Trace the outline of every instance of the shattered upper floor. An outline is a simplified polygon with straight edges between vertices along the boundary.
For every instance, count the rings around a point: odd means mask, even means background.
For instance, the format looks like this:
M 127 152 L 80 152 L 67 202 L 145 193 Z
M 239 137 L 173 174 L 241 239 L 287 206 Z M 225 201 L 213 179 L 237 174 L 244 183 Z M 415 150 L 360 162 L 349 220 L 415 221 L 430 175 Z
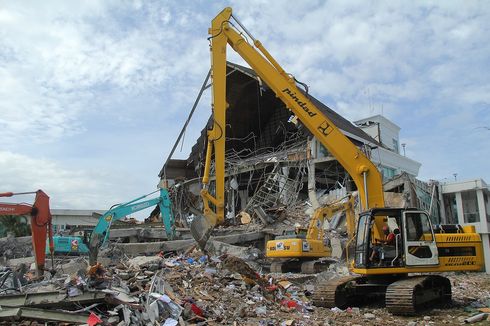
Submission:
M 255 161 L 262 156 L 265 161 L 276 153 L 286 151 L 290 152 L 300 147 L 304 152 L 306 145 L 306 140 L 312 137 L 311 133 L 305 128 L 290 122 L 292 114 L 281 100 L 275 96 L 274 92 L 250 69 L 233 63 L 227 63 L 227 91 L 226 95 L 228 104 L 226 126 L 226 158 L 229 165 L 249 159 Z M 167 176 L 173 177 L 178 176 L 186 178 L 199 176 L 202 171 L 206 148 L 207 128 L 205 126 L 185 163 L 179 160 L 172 160 L 163 168 L 158 176 L 163 177 L 166 168 Z M 371 147 L 381 146 L 378 142 L 360 129 L 312 96 L 308 94 L 311 101 L 339 128 L 358 146 L 365 144 Z M 211 116 L 208 125 L 213 121 Z

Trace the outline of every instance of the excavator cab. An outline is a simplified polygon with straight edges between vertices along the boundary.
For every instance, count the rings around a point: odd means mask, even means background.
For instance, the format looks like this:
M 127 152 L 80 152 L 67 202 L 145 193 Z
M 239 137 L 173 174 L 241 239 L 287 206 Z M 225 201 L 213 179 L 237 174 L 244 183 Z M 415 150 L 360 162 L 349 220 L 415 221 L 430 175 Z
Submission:
M 438 251 L 433 229 L 430 219 L 426 212 L 413 209 L 373 209 L 363 213 L 359 217 L 354 264 L 354 268 L 376 268 L 418 266 L 433 266 L 439 264 Z M 389 233 L 390 235 L 390 241 L 386 240 Z

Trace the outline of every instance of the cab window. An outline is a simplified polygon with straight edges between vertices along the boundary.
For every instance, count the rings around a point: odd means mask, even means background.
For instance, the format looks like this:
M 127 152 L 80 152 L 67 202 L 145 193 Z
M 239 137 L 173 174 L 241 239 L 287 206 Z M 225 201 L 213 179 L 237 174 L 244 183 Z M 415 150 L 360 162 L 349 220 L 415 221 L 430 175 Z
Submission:
M 431 226 L 428 216 L 423 213 L 418 212 L 414 213 L 406 213 L 406 219 L 407 241 L 433 241 L 433 237 L 432 233 Z

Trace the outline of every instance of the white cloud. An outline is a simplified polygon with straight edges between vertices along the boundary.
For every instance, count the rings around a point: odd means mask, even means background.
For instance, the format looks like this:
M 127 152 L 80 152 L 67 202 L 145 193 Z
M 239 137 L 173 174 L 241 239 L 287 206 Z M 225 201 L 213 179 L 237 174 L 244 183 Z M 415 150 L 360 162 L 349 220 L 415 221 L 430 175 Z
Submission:
M 179 30 L 169 26 L 189 28 L 191 12 L 173 15 L 170 7 L 160 4 L 134 5 L 140 10 L 135 13 L 132 3 L 105 3 L 91 2 L 84 4 L 55 3 L 20 7 L 14 2 L 1 11 L 2 33 L 0 63 L 1 96 L 4 100 L 0 103 L 1 144 L 7 147 L 18 134 L 27 135 L 33 141 L 52 141 L 85 129 L 76 122 L 87 111 L 103 112 L 105 108 L 93 103 L 94 95 L 115 88 L 129 96 L 153 90 L 152 96 L 158 96 L 157 91 L 192 84 L 192 77 L 197 81 L 205 76 L 206 67 L 201 66 L 196 69 L 188 69 L 194 64 L 196 56 L 207 55 L 205 39 L 198 47 L 194 38 L 188 38 L 184 44 L 178 41 L 185 39 Z M 117 114 L 129 113 L 136 108 L 121 107 Z M 179 92 L 169 92 L 171 97 L 182 98 Z M 118 11 L 123 17 L 117 16 Z M 170 107 L 177 110 L 175 105 Z
M 490 8 L 483 2 L 438 2 L 434 3 L 380 2 L 368 4 L 356 1 L 346 2 L 285 2 L 264 4 L 261 0 L 240 7 L 236 11 L 252 32 L 276 58 L 286 70 L 310 85 L 311 93 L 348 119 L 353 120 L 382 112 L 402 127 L 402 136 L 406 135 L 410 147 L 409 156 L 422 162 L 422 177 L 450 174 L 455 170 L 466 170 L 467 176 L 490 178 L 485 165 L 489 158 L 486 142 L 469 131 L 480 121 L 480 125 L 489 125 L 490 79 L 486 68 L 489 64 L 490 46 L 488 39 L 490 28 Z M 472 163 L 465 161 L 464 156 L 472 156 Z
M 82 170 L 67 169 L 52 161 L 45 159 L 38 159 L 23 155 L 7 151 L 0 151 L 0 169 L 2 172 L 2 191 L 12 191 L 16 192 L 33 191 L 40 189 L 44 190 L 51 198 L 52 208 L 65 207 L 82 208 L 86 207 L 95 208 L 100 208 L 100 204 L 105 201 L 98 197 L 101 195 L 100 190 L 109 188 L 105 184 L 98 181 L 108 177 L 99 172 L 90 172 Z M 110 195 L 106 195 L 106 200 L 112 199 Z M 92 196 L 86 194 L 94 193 Z M 79 191 L 83 188 L 83 192 Z
M 222 9 L 223 3 L 199 4 L 194 3 L 150 1 L 18 2 L 2 2 L 0 14 L 0 146 L 4 169 L 0 170 L 0 180 L 13 190 L 38 187 L 51 191 L 53 198 L 71 198 L 61 203 L 70 207 L 112 202 L 115 196 L 127 198 L 155 184 L 145 178 L 155 179 L 162 162 L 145 162 L 163 159 L 183 123 L 209 67 L 208 29 L 211 19 Z M 442 175 L 467 167 L 490 180 L 485 164 L 489 158 L 484 146 L 473 146 L 478 142 L 486 142 L 483 131 L 467 132 L 480 125 L 489 126 L 490 80 L 487 70 L 489 54 L 490 8 L 483 2 L 449 2 L 417 3 L 398 1 L 368 3 L 357 1 L 266 1 L 261 0 L 234 3 L 234 12 L 286 70 L 310 86 L 311 93 L 351 121 L 382 112 L 401 126 L 410 157 L 422 162 L 423 177 Z M 202 102 L 195 121 L 186 138 L 186 147 L 192 146 L 191 135 L 196 138 L 210 112 L 208 91 Z M 241 59 L 230 50 L 229 60 L 241 63 Z M 458 158 L 457 152 L 465 152 L 472 162 Z M 116 179 L 121 175 L 131 175 L 131 182 Z M 137 191 L 129 189 L 128 183 L 132 183 Z M 82 186 L 83 190 L 75 189 L 74 183 Z M 443 148 L 451 144 L 451 153 Z M 122 189 L 115 195 L 113 187 Z M 121 166 L 111 172 L 110 166 Z
M 113 204 L 123 203 L 156 190 L 157 181 L 155 177 L 142 180 L 140 175 L 132 175 L 127 173 L 126 167 L 116 165 L 100 167 L 96 169 L 86 169 L 66 166 L 56 161 L 44 158 L 36 158 L 8 151 L 0 151 L 0 167 L 2 182 L 0 192 L 10 191 L 15 192 L 26 192 L 41 189 L 50 195 L 50 208 L 108 210 Z M 26 198 L 17 196 L 9 198 L 0 198 L 4 202 L 33 202 Z M 134 214 L 139 217 L 145 216 L 145 212 Z M 146 171 L 142 171 L 143 177 Z

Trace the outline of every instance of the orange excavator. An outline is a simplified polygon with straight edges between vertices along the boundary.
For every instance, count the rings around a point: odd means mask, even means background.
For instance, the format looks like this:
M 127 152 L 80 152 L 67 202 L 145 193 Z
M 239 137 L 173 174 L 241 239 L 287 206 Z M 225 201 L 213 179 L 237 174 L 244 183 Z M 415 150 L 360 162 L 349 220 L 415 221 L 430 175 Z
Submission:
M 52 218 L 49 206 L 49 196 L 41 190 L 38 190 L 34 192 L 28 192 L 18 193 L 8 192 L 0 193 L 0 197 L 9 197 L 28 194 L 35 194 L 35 200 L 32 205 L 24 203 L 0 203 L 0 215 L 12 215 L 14 216 L 31 215 L 31 226 L 32 242 L 37 271 L 36 272 L 37 276 L 41 277 L 44 273 L 45 269 L 46 249 L 46 240 L 49 236 L 49 249 L 51 254 L 52 266 L 54 266 L 53 261 L 54 245 L 52 227 Z

